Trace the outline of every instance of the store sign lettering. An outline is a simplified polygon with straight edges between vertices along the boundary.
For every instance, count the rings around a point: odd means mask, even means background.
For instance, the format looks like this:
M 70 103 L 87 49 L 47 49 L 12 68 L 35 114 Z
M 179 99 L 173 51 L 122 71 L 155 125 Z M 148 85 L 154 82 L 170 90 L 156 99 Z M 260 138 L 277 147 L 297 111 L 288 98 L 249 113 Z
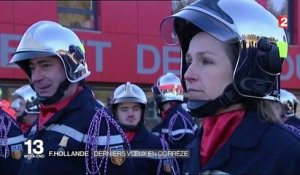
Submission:
M 90 46 L 95 47 L 96 53 L 95 52 L 96 58 L 96 72 L 102 72 L 103 70 L 103 56 L 104 58 L 103 53 L 105 48 L 111 48 L 112 46 L 111 42 L 102 42 L 98 41 L 88 40 L 86 44 L 88 46 Z
M 179 73 L 179 70 L 172 70 L 170 67 L 171 64 L 180 64 L 180 58 L 178 57 L 170 56 L 175 54 L 176 52 L 178 56 L 180 51 L 178 47 L 163 46 L 162 51 L 162 55 L 156 46 L 148 44 L 137 44 L 137 67 L 136 69 L 138 74 L 154 74 L 162 68 L 163 73 L 170 72 Z M 12 46 L 12 42 L 18 43 L 21 38 L 21 35 L 11 34 L 6 34 L 0 33 L 0 54 L 1 58 L 0 63 L 0 67 L 4 68 L 15 67 L 17 66 L 9 64 L 10 57 L 16 48 Z M 95 49 L 95 72 L 103 72 L 103 66 L 105 66 L 103 61 L 104 59 L 104 53 L 106 49 L 113 49 L 113 44 L 108 41 L 102 41 L 88 40 L 83 42 L 87 47 L 91 47 Z M 154 63 L 150 67 L 146 67 L 145 62 L 149 62 Z M 147 58 L 145 55 L 150 53 L 152 56 Z
M 179 55 L 180 51 L 179 47 L 175 47 L 163 46 L 161 52 L 156 46 L 149 44 L 143 44 L 139 43 L 137 46 L 137 59 L 136 57 L 137 65 L 136 70 L 137 74 L 149 75 L 157 73 L 161 69 L 163 73 L 170 72 L 178 73 L 179 70 L 169 68 L 171 64 L 180 64 L 180 60 Z M 12 46 L 12 42 L 18 43 L 21 38 L 21 35 L 0 33 L 0 68 L 14 68 L 17 66 L 13 64 L 9 64 L 10 57 L 16 48 Z M 95 72 L 103 72 L 104 61 L 104 54 L 105 50 L 113 48 L 113 43 L 106 41 L 86 40 L 88 41 L 83 41 L 87 47 L 91 47 L 95 48 Z M 294 59 L 289 55 L 285 64 L 289 69 L 281 74 L 281 80 L 286 81 L 290 81 L 294 75 L 300 80 L 300 54 L 296 54 L 296 59 Z M 174 57 L 175 54 L 178 57 Z M 149 62 L 151 64 L 149 67 Z
M 300 81 L 300 54 L 296 54 L 296 59 L 291 58 L 293 57 L 288 56 L 288 57 L 284 64 L 286 65 L 284 66 L 288 66 L 288 70 L 285 72 L 281 74 L 281 80 L 286 81 L 290 80 L 294 74 L 295 76 L 296 74 L 297 79 L 299 79 Z
M 18 42 L 21 38 L 21 36 L 20 35 L 8 34 L 4 34 L 0 33 L 0 59 L 1 57 L 0 63 L 0 67 L 16 67 L 16 65 L 13 65 L 9 64 L 9 59 L 11 55 L 15 50 L 17 48 L 11 47 L 11 42 L 14 41 Z
M 157 72 L 161 66 L 161 62 L 163 69 L 163 73 L 170 72 L 178 73 L 180 71 L 176 70 L 171 70 L 169 66 L 174 63 L 180 64 L 180 58 L 172 57 L 170 56 L 172 52 L 180 52 L 180 48 L 176 47 L 163 46 L 162 54 L 161 56 L 157 48 L 152 45 L 140 44 L 138 44 L 137 49 L 137 73 L 142 74 L 153 74 Z M 145 55 L 146 52 L 149 52 L 153 55 L 152 60 L 153 64 L 150 68 L 145 67 L 146 58 Z

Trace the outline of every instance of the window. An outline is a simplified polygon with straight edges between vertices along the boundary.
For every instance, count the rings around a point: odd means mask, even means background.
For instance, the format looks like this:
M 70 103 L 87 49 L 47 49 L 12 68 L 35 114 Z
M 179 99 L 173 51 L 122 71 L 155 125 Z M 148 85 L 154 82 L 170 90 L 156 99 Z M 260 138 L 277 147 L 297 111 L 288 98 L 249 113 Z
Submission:
M 172 0 L 172 14 L 177 13 L 181 9 L 186 6 L 196 1 L 197 0 Z
M 79 29 L 84 29 L 97 30 L 97 25 L 96 20 L 97 22 L 96 15 L 96 1 L 88 0 L 84 1 L 57 1 L 58 5 L 58 22 L 63 25 L 67 27 Z

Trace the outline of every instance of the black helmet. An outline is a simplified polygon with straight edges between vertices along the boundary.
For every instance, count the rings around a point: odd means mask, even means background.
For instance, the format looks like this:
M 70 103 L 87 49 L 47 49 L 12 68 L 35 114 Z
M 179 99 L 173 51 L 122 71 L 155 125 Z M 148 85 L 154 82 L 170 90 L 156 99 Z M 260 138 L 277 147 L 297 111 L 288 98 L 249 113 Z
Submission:
M 189 44 L 193 36 L 202 31 L 206 32 L 215 38 L 229 44 L 236 45 L 238 54 L 235 65 L 233 76 L 233 83 L 230 85 L 239 96 L 272 100 L 278 100 L 279 88 L 279 74 L 280 76 L 283 61 L 287 56 L 288 45 L 286 35 L 283 29 L 278 27 L 278 22 L 275 16 L 269 12 L 256 2 L 252 0 L 240 0 L 236 1 L 228 0 L 199 0 L 187 6 L 177 13 L 163 20 L 161 24 L 161 35 L 164 41 L 170 44 L 174 44 L 179 41 L 181 48 L 181 78 L 184 82 L 183 76 L 188 68 L 185 61 L 185 55 L 188 50 Z M 232 99 L 229 99 L 228 103 L 222 105 L 228 105 Z M 226 93 L 226 88 L 222 96 Z

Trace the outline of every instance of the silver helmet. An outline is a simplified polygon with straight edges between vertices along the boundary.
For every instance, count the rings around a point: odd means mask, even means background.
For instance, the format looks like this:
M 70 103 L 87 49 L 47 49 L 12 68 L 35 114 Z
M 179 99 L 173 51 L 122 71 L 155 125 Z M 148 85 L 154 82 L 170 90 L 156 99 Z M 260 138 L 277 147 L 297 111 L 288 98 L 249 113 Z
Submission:
M 127 84 L 123 84 L 117 87 L 113 94 L 113 96 L 112 105 L 127 102 L 134 102 L 139 103 L 145 105 L 147 104 L 147 100 L 146 96 L 144 92 L 141 88 L 134 84 L 132 84 L 129 82 L 125 83 Z
M 299 102 L 295 95 L 292 93 L 286 90 L 282 89 L 280 89 L 280 101 L 283 106 L 283 112 L 284 110 L 283 114 L 286 118 L 287 117 L 295 116 L 296 112 L 297 105 Z
M 175 44 L 179 41 L 181 48 L 181 79 L 188 68 L 185 59 L 185 55 L 188 49 L 190 41 L 194 35 L 202 31 L 206 32 L 217 39 L 237 47 L 237 56 L 234 70 L 233 81 L 234 87 L 239 94 L 246 97 L 259 98 L 264 98 L 274 100 L 278 100 L 279 89 L 278 78 L 281 71 L 283 61 L 287 56 L 288 44 L 286 35 L 284 29 L 278 27 L 278 22 L 277 18 L 259 4 L 253 0 L 240 0 L 236 1 L 228 0 L 198 0 L 173 15 L 168 17 L 161 22 L 161 35 L 163 40 L 169 44 Z
M 111 105 L 112 111 L 116 117 L 116 109 L 118 104 L 128 102 L 132 102 L 140 104 L 142 109 L 142 114 L 141 119 L 136 126 L 128 125 L 122 124 L 124 123 L 118 123 L 126 130 L 136 130 L 136 129 L 141 127 L 144 123 L 144 118 L 147 105 L 147 100 L 146 95 L 142 89 L 138 86 L 129 82 L 125 83 L 127 84 L 123 84 L 117 87 L 114 92 L 113 95 L 112 103 Z
M 183 102 L 184 98 L 183 89 L 180 78 L 175 75 L 174 73 L 169 72 L 159 77 L 157 81 L 152 88 L 152 92 L 154 96 L 154 100 L 157 105 L 159 105 L 162 103 L 170 101 L 176 101 Z
M 69 82 L 73 83 L 78 82 L 83 79 L 89 76 L 90 72 L 87 65 L 85 55 L 85 50 L 83 45 L 81 41 L 75 33 L 71 30 L 55 22 L 51 21 L 40 21 L 30 26 L 24 34 L 12 58 L 11 63 L 15 63 L 21 67 L 26 73 L 30 80 L 31 76 L 31 72 L 29 66 L 29 60 L 32 59 L 51 56 L 57 56 L 61 61 L 64 67 L 66 76 Z
M 30 113 L 37 113 L 39 112 L 39 108 L 37 102 L 37 97 L 36 92 L 32 89 L 30 85 L 26 84 L 28 85 L 24 85 L 17 89 L 11 94 L 15 99 L 11 104 L 11 108 L 16 109 L 17 109 L 21 106 L 20 101 L 22 98 L 25 102 L 25 112 Z

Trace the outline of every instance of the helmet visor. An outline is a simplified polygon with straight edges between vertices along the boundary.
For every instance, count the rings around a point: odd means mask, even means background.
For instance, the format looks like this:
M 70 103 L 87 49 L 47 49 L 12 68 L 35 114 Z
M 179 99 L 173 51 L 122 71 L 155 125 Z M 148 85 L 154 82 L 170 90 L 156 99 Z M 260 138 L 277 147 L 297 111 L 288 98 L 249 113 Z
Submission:
M 164 42 L 169 45 L 176 45 L 180 41 L 183 34 L 184 29 L 190 25 L 191 23 L 195 26 L 207 33 L 220 40 L 229 43 L 233 43 L 239 41 L 239 37 L 236 31 L 234 31 L 234 26 L 232 20 L 228 19 L 227 15 L 224 21 L 224 19 L 205 10 L 197 7 L 187 7 L 175 14 L 164 19 L 160 26 L 160 31 L 161 37 Z

